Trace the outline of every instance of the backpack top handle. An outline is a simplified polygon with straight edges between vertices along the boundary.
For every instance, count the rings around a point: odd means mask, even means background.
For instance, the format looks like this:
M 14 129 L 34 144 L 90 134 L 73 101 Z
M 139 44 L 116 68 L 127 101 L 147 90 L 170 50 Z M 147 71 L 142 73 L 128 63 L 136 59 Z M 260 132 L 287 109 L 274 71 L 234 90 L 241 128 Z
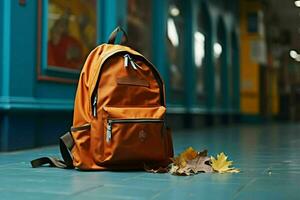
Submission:
M 122 39 L 120 43 L 121 44 L 125 44 L 128 40 L 128 36 L 126 32 L 119 26 L 110 34 L 108 42 L 108 44 L 115 44 L 115 41 L 117 36 L 119 32 L 122 32 L 123 36 L 122 34 Z

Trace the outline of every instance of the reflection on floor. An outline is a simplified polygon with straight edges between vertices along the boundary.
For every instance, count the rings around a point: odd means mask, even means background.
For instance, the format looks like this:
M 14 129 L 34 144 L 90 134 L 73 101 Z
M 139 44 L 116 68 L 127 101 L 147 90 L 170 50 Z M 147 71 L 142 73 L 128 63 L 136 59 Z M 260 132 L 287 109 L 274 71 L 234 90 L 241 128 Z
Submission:
M 300 124 L 285 124 L 283 125 L 246 126 L 205 128 L 200 130 L 174 132 L 174 143 L 177 153 L 189 146 L 199 149 L 208 149 L 211 155 L 224 151 L 234 161 L 234 165 L 243 171 L 238 174 L 201 174 L 189 177 L 180 177 L 167 174 L 153 174 L 142 172 L 81 172 L 74 170 L 65 170 L 45 167 L 33 169 L 29 164 L 30 159 L 46 155 L 58 156 L 57 146 L 39 149 L 0 154 L 0 199 L 6 200 L 31 199 L 29 200 L 41 199 L 116 199 L 246 199 L 300 199 Z

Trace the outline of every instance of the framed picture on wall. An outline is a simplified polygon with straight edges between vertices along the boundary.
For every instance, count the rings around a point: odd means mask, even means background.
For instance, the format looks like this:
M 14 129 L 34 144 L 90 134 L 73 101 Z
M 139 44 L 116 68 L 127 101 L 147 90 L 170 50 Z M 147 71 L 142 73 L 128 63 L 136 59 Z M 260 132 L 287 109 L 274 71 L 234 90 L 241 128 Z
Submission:
M 38 0 L 38 21 L 37 62 L 37 68 L 38 80 L 45 80 L 70 83 L 75 83 L 86 58 L 91 50 L 97 46 L 97 11 L 98 5 L 97 0 L 71 0 L 67 1 L 55 0 Z

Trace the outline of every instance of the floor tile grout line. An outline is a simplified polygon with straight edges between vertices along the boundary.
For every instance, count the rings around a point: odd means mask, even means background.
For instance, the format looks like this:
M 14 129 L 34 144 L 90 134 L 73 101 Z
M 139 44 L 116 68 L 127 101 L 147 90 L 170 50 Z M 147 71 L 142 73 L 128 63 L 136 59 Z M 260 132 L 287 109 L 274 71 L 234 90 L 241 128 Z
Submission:
M 78 191 L 73 193 L 69 195 L 70 197 L 79 195 L 80 194 L 84 193 L 89 191 L 89 192 L 94 190 L 98 188 L 104 187 L 104 184 L 102 184 L 88 188 L 87 189 Z
M 150 200 L 153 200 L 159 197 L 160 194 L 164 192 L 168 192 L 172 187 L 170 186 L 169 185 L 166 189 L 162 190 L 150 198 Z
M 167 189 L 162 190 L 150 198 L 150 200 L 154 200 L 159 197 L 159 196 L 162 192 L 166 192 L 172 189 L 172 186 L 168 186 L 168 187 L 165 188 Z M 189 179 L 187 179 L 183 180 L 183 182 L 184 184 L 182 185 L 185 185 L 189 184 Z M 193 177 L 191 176 L 190 176 L 188 177 Z
M 238 195 L 248 186 L 257 180 L 257 178 L 252 178 L 250 181 L 238 188 L 238 189 L 233 198 L 233 200 L 237 199 Z

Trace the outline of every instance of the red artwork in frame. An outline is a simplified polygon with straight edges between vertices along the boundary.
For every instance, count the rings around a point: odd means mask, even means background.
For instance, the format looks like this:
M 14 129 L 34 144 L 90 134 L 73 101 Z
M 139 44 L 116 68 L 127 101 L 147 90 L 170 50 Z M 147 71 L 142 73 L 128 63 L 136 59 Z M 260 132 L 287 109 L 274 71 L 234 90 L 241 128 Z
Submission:
M 77 83 L 77 76 L 79 73 L 89 52 L 96 46 L 96 0 L 89 0 L 85 1 L 79 0 L 70 0 L 70 2 L 55 0 L 44 1 L 38 0 L 37 38 L 37 80 L 53 81 L 63 83 Z

